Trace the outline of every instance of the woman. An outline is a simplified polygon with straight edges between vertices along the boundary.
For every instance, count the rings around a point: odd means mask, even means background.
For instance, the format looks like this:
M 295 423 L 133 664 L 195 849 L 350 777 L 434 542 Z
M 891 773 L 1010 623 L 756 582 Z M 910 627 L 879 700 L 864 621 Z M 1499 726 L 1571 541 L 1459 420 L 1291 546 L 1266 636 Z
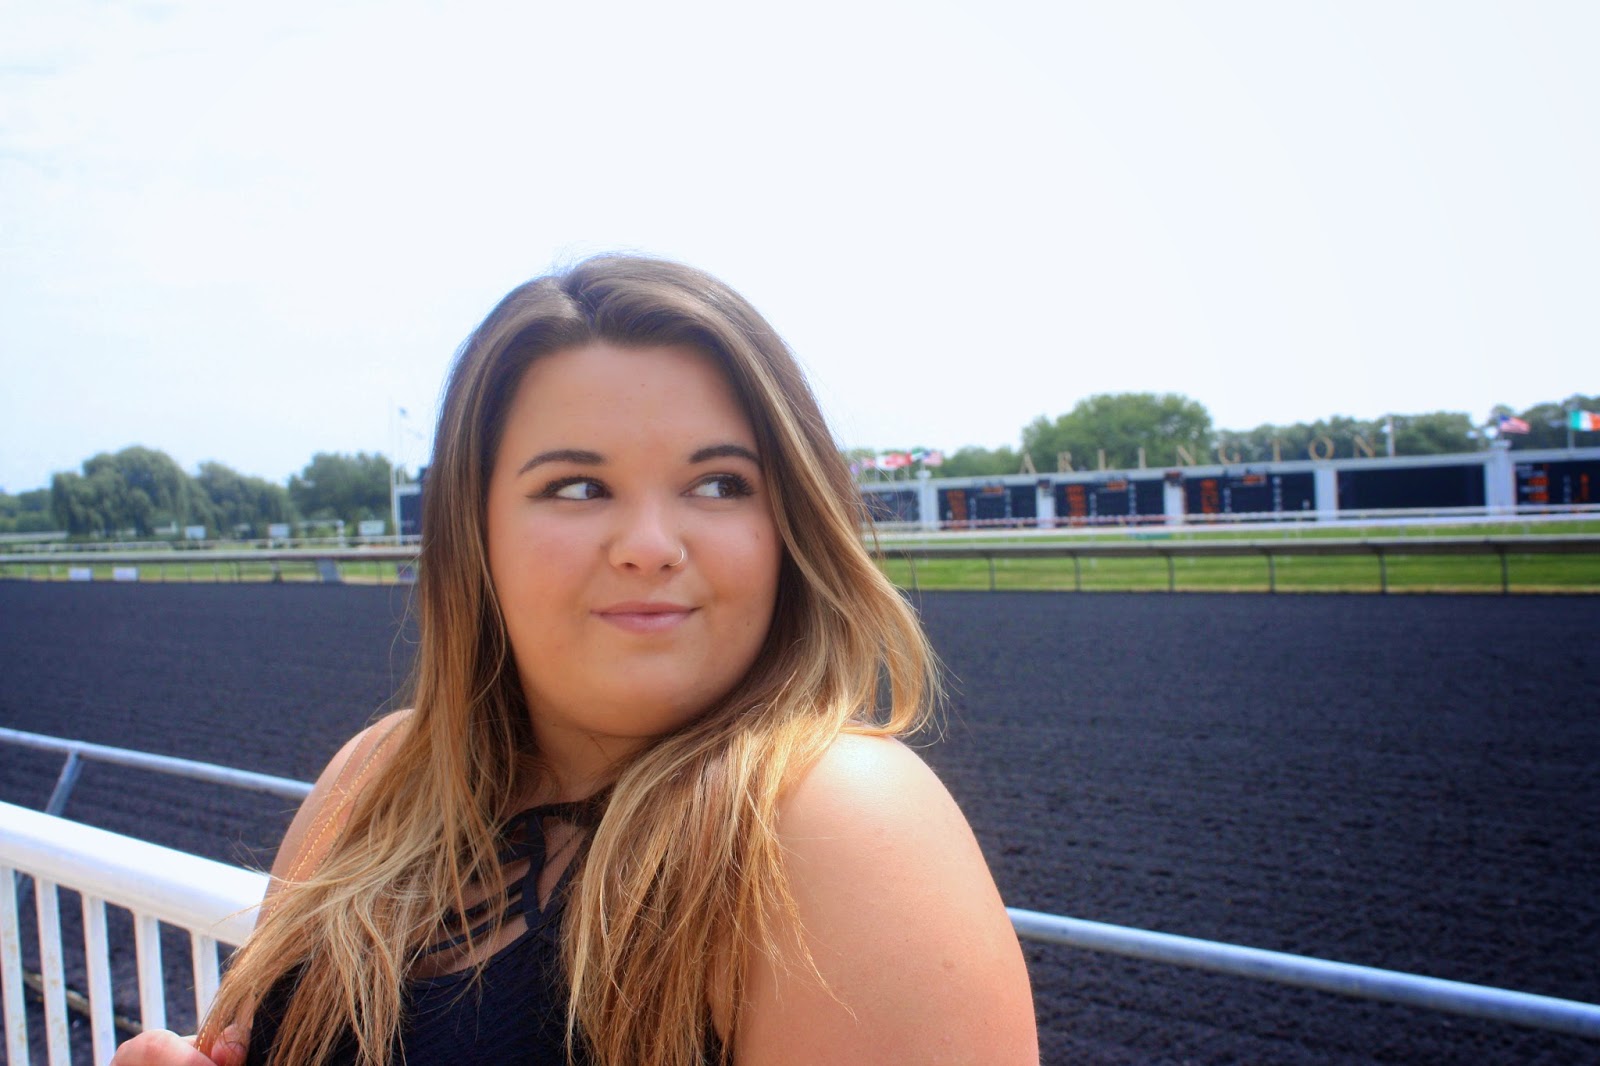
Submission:
M 897 736 L 916 726 L 937 689 L 931 654 L 916 619 L 860 545 L 860 500 L 799 368 L 773 329 L 731 289 L 683 265 L 603 256 L 513 290 L 464 345 L 448 382 L 425 497 L 414 710 L 390 716 L 353 739 L 333 760 L 287 833 L 258 929 L 236 957 L 195 1046 L 155 1033 L 124 1045 L 116 1063 L 381 1062 L 571 1062 L 608 1064 L 1037 1062 L 1032 1006 L 1021 953 L 979 849 L 948 793 Z

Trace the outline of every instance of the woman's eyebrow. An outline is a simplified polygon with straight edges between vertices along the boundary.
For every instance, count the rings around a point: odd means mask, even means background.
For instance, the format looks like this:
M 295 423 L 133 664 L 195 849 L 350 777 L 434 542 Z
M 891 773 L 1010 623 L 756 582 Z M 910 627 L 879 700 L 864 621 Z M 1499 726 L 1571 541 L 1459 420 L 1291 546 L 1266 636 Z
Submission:
M 604 459 L 598 452 L 568 448 L 551 450 L 536 454 L 521 466 L 517 472 L 517 477 L 544 463 L 557 462 L 565 462 L 583 465 L 604 465 Z
M 690 463 L 701 463 L 712 459 L 734 457 L 743 458 L 758 466 L 761 462 L 755 452 L 745 446 L 733 443 L 723 443 L 704 447 L 694 452 L 690 457 Z

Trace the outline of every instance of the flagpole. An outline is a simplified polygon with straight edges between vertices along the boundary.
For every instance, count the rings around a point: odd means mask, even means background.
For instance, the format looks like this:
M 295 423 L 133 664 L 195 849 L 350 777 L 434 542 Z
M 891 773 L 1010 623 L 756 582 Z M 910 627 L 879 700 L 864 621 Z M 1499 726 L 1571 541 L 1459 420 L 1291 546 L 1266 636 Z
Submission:
M 1575 419 L 1573 413 L 1576 408 L 1563 408 L 1566 415 L 1567 431 L 1567 450 L 1573 450 L 1575 446 L 1575 436 L 1574 427 Z

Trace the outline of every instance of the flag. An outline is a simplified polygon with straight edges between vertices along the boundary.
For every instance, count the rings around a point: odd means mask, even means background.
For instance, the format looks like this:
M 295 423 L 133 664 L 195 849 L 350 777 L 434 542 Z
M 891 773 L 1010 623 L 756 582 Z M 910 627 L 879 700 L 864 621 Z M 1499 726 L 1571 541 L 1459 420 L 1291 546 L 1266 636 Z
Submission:
M 922 460 L 923 464 L 927 467 L 937 467 L 942 465 L 944 458 L 941 450 L 934 450 L 926 453 Z
M 1569 425 L 1572 430 L 1584 432 L 1600 432 L 1600 413 L 1576 409 L 1570 412 L 1570 420 Z
M 910 455 L 904 452 L 889 452 L 880 457 L 879 466 L 886 469 L 896 469 L 909 466 L 912 460 Z
M 1529 423 L 1522 419 L 1514 416 L 1501 416 L 1497 423 L 1498 432 L 1502 434 L 1526 434 L 1530 432 Z

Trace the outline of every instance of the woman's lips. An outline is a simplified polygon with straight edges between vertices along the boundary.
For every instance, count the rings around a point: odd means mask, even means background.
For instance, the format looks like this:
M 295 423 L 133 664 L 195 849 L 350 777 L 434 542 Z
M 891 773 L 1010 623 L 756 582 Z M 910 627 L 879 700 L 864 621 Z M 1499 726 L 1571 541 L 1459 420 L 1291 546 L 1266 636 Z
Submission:
M 637 602 L 628 602 L 613 605 L 597 610 L 593 613 L 602 620 L 627 632 L 648 634 L 669 630 L 687 620 L 694 608 L 676 604 Z

